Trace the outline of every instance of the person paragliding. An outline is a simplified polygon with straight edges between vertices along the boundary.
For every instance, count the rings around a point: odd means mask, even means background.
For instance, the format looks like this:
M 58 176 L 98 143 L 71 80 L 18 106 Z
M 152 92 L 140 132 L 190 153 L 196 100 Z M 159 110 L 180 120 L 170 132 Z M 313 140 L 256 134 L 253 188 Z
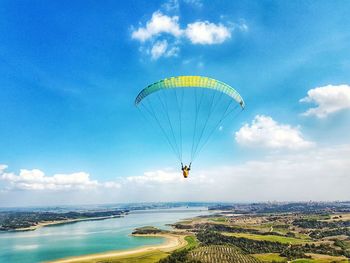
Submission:
M 191 162 L 190 164 L 187 168 L 187 165 L 183 166 L 183 163 L 181 163 L 182 169 L 181 167 L 183 174 L 184 178 L 187 178 L 189 174 L 189 172 L 191 169 Z
M 215 79 L 202 76 L 177 76 L 163 79 L 147 86 L 141 90 L 135 99 L 135 104 L 147 121 L 151 120 L 157 126 L 176 157 L 181 165 L 182 176 L 187 179 L 191 169 L 191 165 L 205 146 L 210 138 L 218 129 L 223 121 L 230 116 L 234 118 L 245 108 L 245 104 L 240 94 L 231 86 Z M 184 159 L 189 165 L 183 165 Z

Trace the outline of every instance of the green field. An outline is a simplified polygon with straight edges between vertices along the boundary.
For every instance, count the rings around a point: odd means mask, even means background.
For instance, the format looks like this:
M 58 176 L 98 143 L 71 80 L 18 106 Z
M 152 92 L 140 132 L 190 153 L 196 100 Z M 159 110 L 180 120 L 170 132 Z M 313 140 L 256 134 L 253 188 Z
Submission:
M 295 263 L 340 263 L 340 262 L 344 263 L 348 263 L 349 261 L 345 259 L 340 260 L 336 259 L 297 259 L 290 262 Z
M 227 218 L 223 217 L 216 217 L 214 218 L 210 218 L 209 221 L 218 222 L 222 223 L 226 223 L 228 221 Z
M 198 260 L 203 263 L 218 263 L 216 262 L 225 263 L 233 262 L 248 263 L 257 263 L 261 262 L 260 260 L 244 253 L 239 249 L 233 246 L 227 245 L 210 245 L 208 246 L 202 246 L 197 248 L 193 250 L 189 253 L 189 257 L 193 260 Z
M 305 259 L 298 259 L 290 261 L 290 262 L 295 263 L 346 263 L 350 262 L 347 259 L 339 257 L 335 257 L 322 255 L 318 255 L 317 258 Z M 284 263 L 289 261 L 284 257 L 280 257 L 278 253 L 267 253 L 265 254 L 254 254 L 253 256 L 263 262 L 269 262 Z
M 261 240 L 274 242 L 278 242 L 286 244 L 300 244 L 304 243 L 309 242 L 309 241 L 305 239 L 301 239 L 290 237 L 281 236 L 273 235 L 263 235 L 244 233 L 229 233 L 225 232 L 224 235 L 230 236 L 241 237 L 249 239 L 261 241 Z
M 267 253 L 263 254 L 254 254 L 252 255 L 263 262 L 277 262 L 275 263 L 283 262 L 287 262 L 287 259 L 284 257 L 279 256 L 279 254 L 277 253 Z
M 315 215 L 309 215 L 303 216 L 304 219 L 313 220 L 327 220 L 331 219 L 331 216 L 327 214 L 319 214 L 321 215 L 315 214 L 317 215 L 313 214 Z
M 137 253 L 137 254 L 132 255 L 124 256 L 113 257 L 109 258 L 107 257 L 103 259 L 99 259 L 87 260 L 77 261 L 77 263 L 153 263 L 157 262 L 161 259 L 166 257 L 170 254 L 159 250 L 155 250 L 157 251 Z
M 199 243 L 196 237 L 194 236 L 186 236 L 185 239 L 187 241 L 187 245 L 183 248 L 182 248 L 178 250 L 187 249 L 193 249 L 197 247 Z

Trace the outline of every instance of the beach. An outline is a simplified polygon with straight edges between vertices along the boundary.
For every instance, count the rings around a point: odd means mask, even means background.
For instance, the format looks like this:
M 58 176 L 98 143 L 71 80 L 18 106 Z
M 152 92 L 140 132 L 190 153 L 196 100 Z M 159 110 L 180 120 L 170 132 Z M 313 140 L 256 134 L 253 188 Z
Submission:
M 134 236 L 151 237 L 161 237 L 165 239 L 164 243 L 157 245 L 146 246 L 138 248 L 126 250 L 121 250 L 113 251 L 102 253 L 86 255 L 61 259 L 53 261 L 48 261 L 51 263 L 72 263 L 98 260 L 111 259 L 111 258 L 116 259 L 123 257 L 130 256 L 130 257 L 145 253 L 151 253 L 156 251 L 169 252 L 173 251 L 180 248 L 187 246 L 187 242 L 185 239 L 185 235 L 173 234 L 149 234 L 147 235 L 136 235 Z

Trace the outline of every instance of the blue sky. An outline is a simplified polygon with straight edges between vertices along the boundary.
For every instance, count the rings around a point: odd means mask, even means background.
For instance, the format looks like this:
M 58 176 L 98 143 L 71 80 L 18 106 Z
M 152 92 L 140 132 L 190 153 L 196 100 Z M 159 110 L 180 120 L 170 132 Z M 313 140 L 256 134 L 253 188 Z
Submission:
M 226 184 L 232 188 L 222 189 L 223 194 L 215 199 L 232 201 L 302 199 L 349 199 L 350 195 L 340 186 L 338 195 L 326 195 L 324 190 L 309 194 L 295 190 L 283 199 L 278 191 L 271 190 L 271 194 L 258 190 L 272 183 L 267 179 L 259 186 L 255 170 L 247 167 L 253 162 L 276 165 L 268 160 L 277 158 L 296 165 L 298 156 L 305 155 L 306 163 L 316 153 L 338 162 L 326 167 L 340 175 L 335 178 L 324 176 L 319 189 L 332 182 L 336 186 L 350 183 L 344 169 L 348 164 L 344 154 L 348 153 L 349 136 L 350 32 L 349 2 L 343 1 L 218 1 L 181 0 L 175 1 L 6 1 L 0 1 L 0 124 L 0 165 L 1 205 L 58 204 L 70 201 L 78 203 L 171 200 L 210 200 L 211 193 L 200 195 L 204 190 L 213 188 L 207 185 L 208 181 L 216 185 Z M 235 121 L 225 124 L 223 131 L 216 135 L 198 159 L 192 182 L 185 187 L 183 182 L 166 198 L 150 194 L 147 189 L 156 188 L 166 192 L 177 183 L 172 174 L 178 173 L 178 163 L 162 138 L 143 122 L 133 103 L 135 97 L 142 88 L 160 79 L 179 75 L 204 75 L 223 81 L 235 87 L 245 99 L 247 108 Z M 41 184 L 52 179 L 57 174 L 70 175 L 78 172 L 89 175 L 81 180 L 97 187 L 90 189 L 79 189 L 74 197 L 67 191 Z M 21 177 L 21 168 L 31 174 L 35 169 L 46 174 L 37 181 Z M 252 169 L 253 177 L 246 176 L 244 181 L 233 181 L 238 170 Z M 291 172 L 286 172 L 286 177 L 274 179 L 276 189 L 284 189 Z M 113 190 L 109 198 L 102 197 L 101 190 L 108 182 Z M 230 189 L 248 185 L 243 194 L 229 195 Z M 186 195 L 187 187 L 195 187 L 198 195 Z M 216 180 L 209 174 L 223 172 L 222 181 Z M 163 21 L 171 21 L 171 25 L 158 26 Z M 320 109 L 305 114 L 312 106 Z M 301 178 L 290 179 L 298 182 Z

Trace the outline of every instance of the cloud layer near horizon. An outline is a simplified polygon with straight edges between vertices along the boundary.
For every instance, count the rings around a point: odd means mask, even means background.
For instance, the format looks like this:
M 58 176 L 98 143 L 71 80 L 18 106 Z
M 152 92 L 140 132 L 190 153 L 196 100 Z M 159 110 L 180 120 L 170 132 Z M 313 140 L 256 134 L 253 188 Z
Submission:
M 42 170 L 36 169 L 21 169 L 18 175 L 14 173 L 10 172 L 6 172 L 7 165 L 0 165 L 0 179 L 6 182 L 8 190 L 30 190 L 34 191 L 43 190 L 52 190 L 56 191 L 65 190 L 73 190 L 77 189 L 79 190 L 94 189 L 98 187 L 113 188 L 118 188 L 121 186 L 115 182 L 108 182 L 100 183 L 96 180 L 91 180 L 89 174 L 85 172 L 77 172 L 69 174 L 55 174 L 52 176 L 46 176 Z
M 350 196 L 348 189 L 350 182 L 348 173 L 350 150 L 350 144 L 323 148 L 316 147 L 300 152 L 293 152 L 282 154 L 270 154 L 261 159 L 248 161 L 238 165 L 231 165 L 215 167 L 207 170 L 193 170 L 188 179 L 182 178 L 181 171 L 166 169 L 145 172 L 143 175 L 121 178 L 115 182 L 101 183 L 91 179 L 87 176 L 71 174 L 62 177 L 58 176 L 46 177 L 41 174 L 22 170 L 19 176 L 2 172 L 1 179 L 12 186 L 7 191 L 11 196 L 11 192 L 21 190 L 24 196 L 41 196 L 40 200 L 45 203 L 46 198 L 51 195 L 52 191 L 61 191 L 67 189 L 75 189 L 80 191 L 74 193 L 70 191 L 61 196 L 60 202 L 79 203 L 113 202 L 164 201 L 260 201 L 277 200 L 281 201 L 318 200 L 348 200 Z M 30 199 L 21 200 L 21 196 L 17 196 L 16 202 L 31 204 Z M 3 191 L 0 195 L 6 194 Z

